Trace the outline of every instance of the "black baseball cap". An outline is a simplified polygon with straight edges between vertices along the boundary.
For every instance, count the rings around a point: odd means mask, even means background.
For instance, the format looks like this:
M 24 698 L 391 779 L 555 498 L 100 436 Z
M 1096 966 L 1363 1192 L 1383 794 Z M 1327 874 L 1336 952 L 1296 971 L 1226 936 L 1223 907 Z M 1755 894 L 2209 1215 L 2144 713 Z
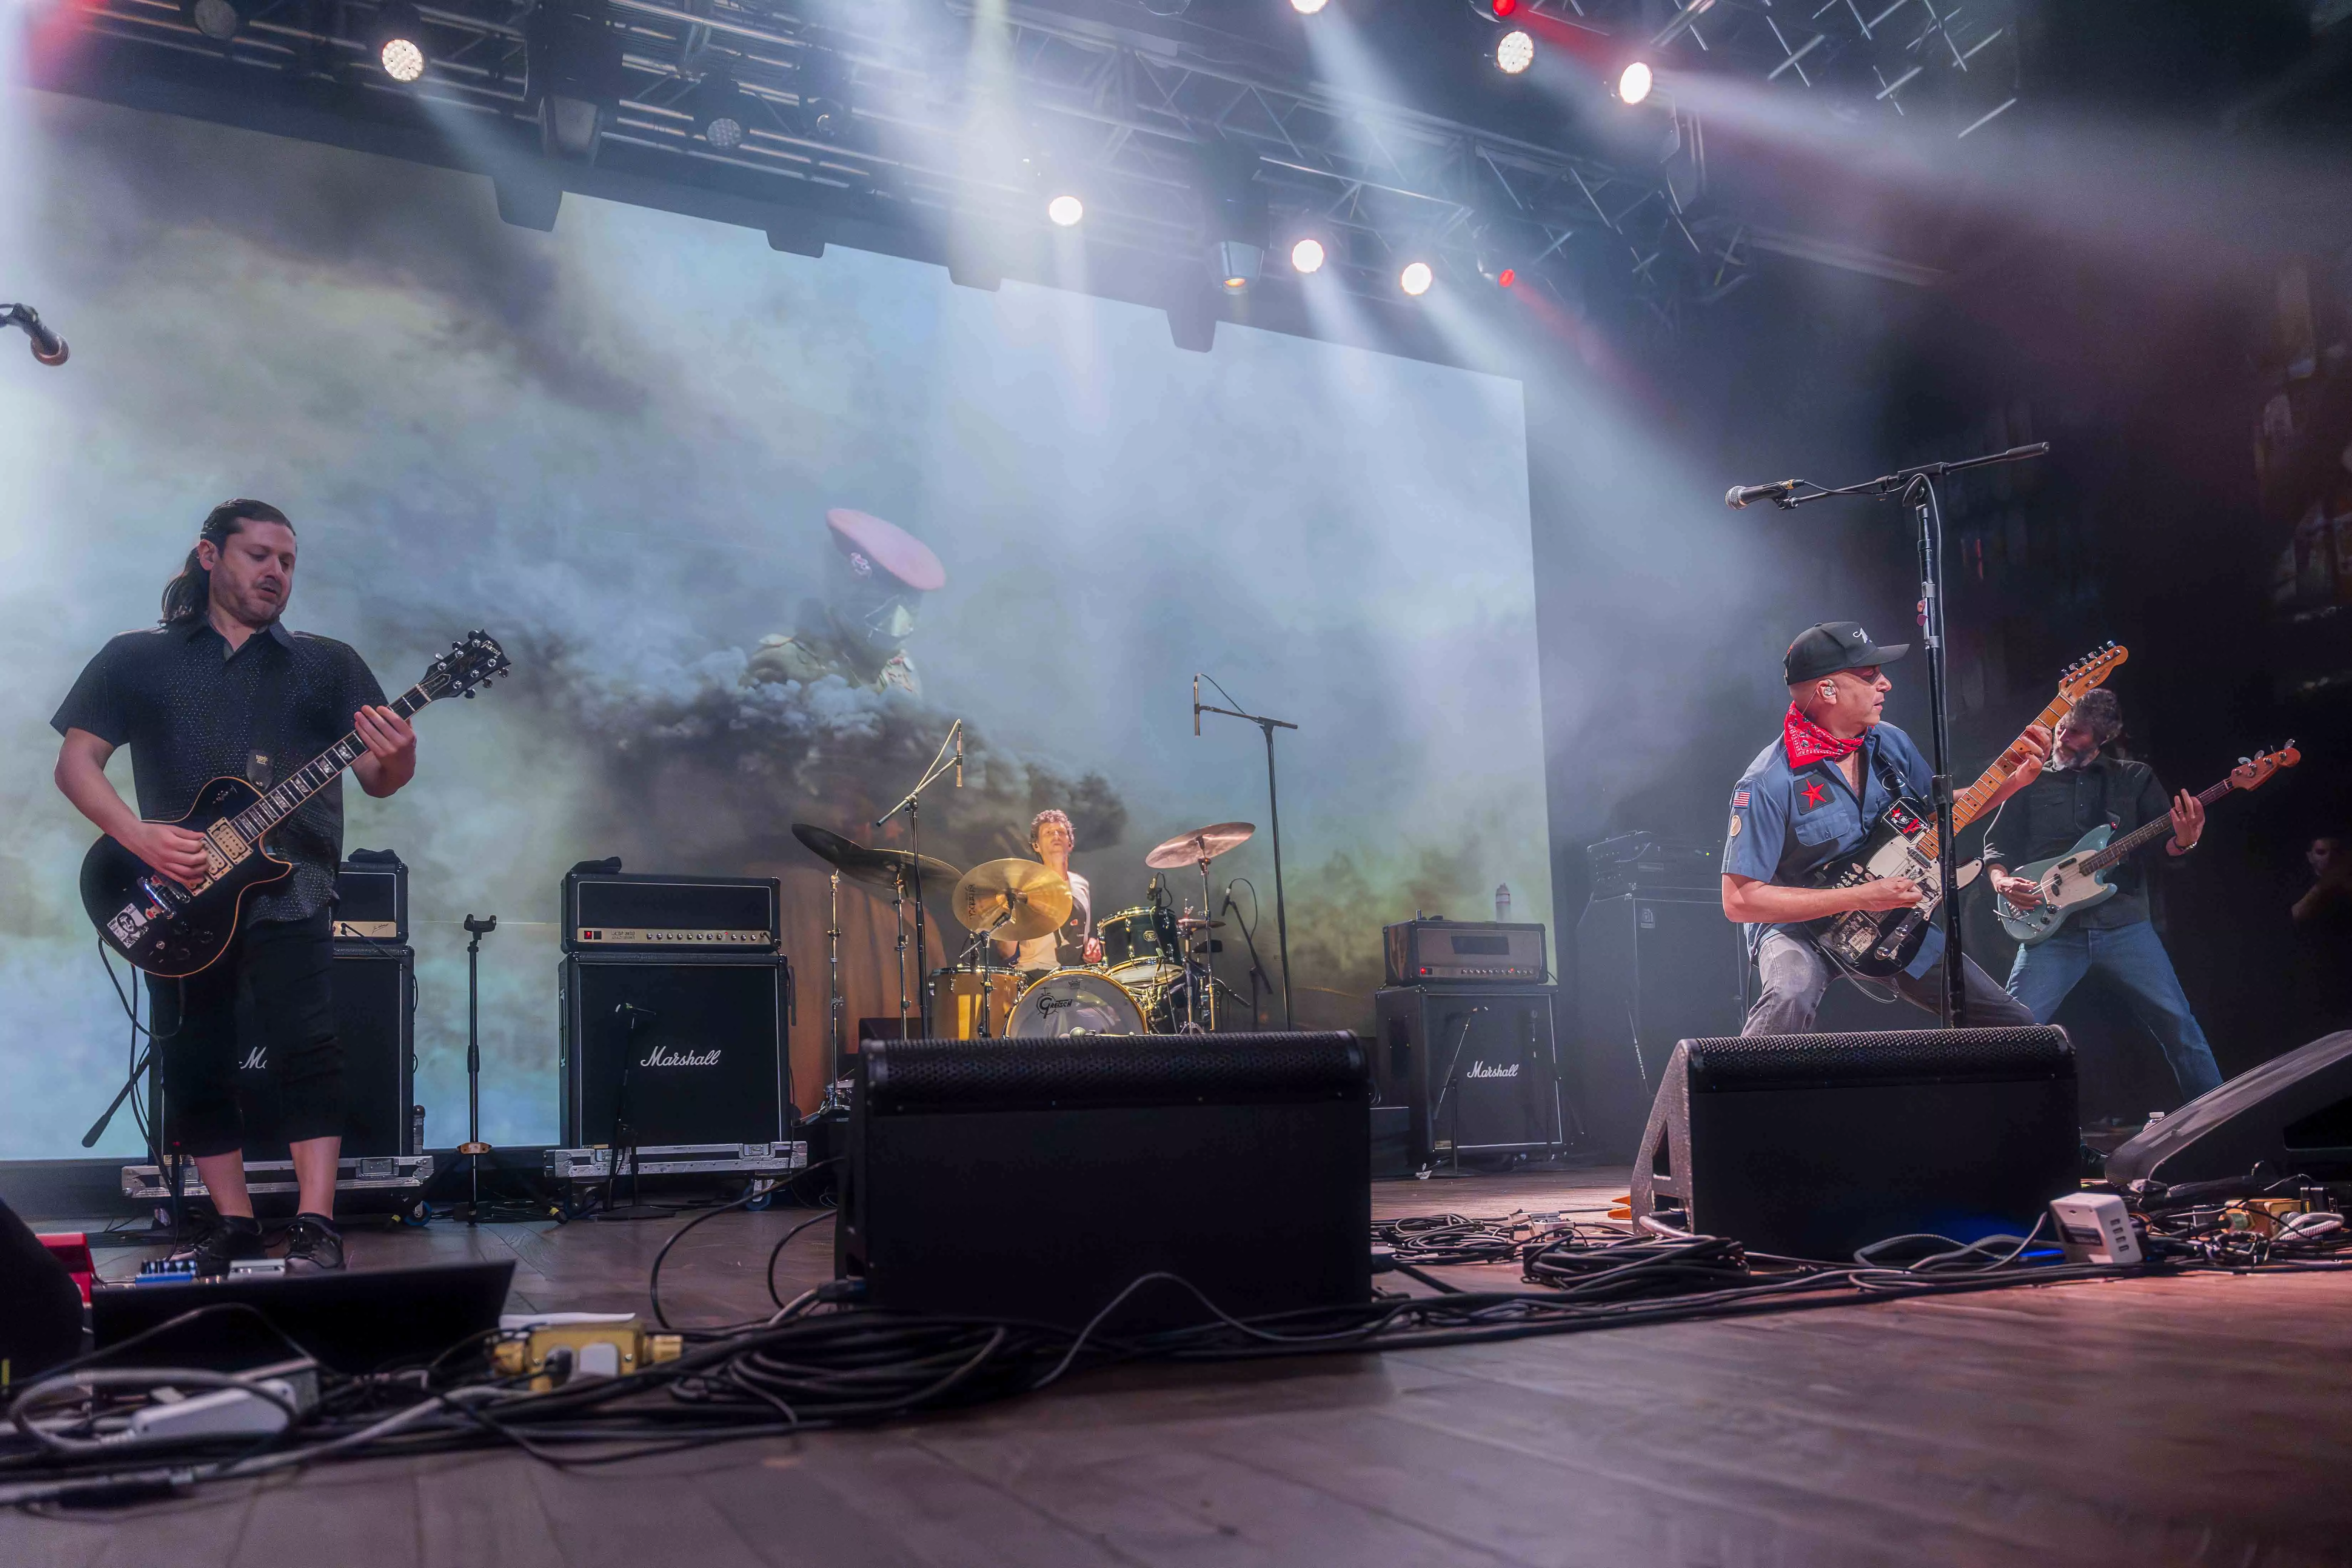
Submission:
M 1785 684 L 1792 685 L 1844 670 L 1888 663 L 1900 658 L 1909 650 L 1909 644 L 1874 645 L 1858 622 L 1820 623 L 1801 632 L 1790 646 L 1784 658 Z

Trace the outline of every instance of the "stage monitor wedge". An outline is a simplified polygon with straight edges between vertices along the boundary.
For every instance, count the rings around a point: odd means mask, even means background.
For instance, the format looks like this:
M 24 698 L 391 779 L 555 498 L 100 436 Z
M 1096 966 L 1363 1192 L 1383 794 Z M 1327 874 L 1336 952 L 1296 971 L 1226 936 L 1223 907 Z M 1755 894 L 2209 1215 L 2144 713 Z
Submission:
M 2121 1184 L 2155 1180 L 2168 1185 L 2245 1175 L 2261 1163 L 2281 1177 L 2303 1173 L 2323 1182 L 2352 1177 L 2352 1031 L 2341 1031 L 2315 1039 L 2231 1079 L 2149 1126 L 2112 1152 L 2105 1168 L 2108 1181 Z
M 1906 1233 L 1930 1233 L 1965 1241 L 2031 1229 L 2052 1200 L 2079 1188 L 2075 1054 L 2063 1030 L 2046 1026 L 1685 1039 L 1666 1061 L 1632 1174 L 1633 1215 L 1679 1207 L 1691 1231 L 1737 1239 L 1751 1252 L 1847 1263 L 1857 1248 Z
M 868 1304 L 898 1311 L 1083 1326 L 1143 1275 L 1173 1273 L 1200 1293 L 1160 1281 L 1145 1288 L 1104 1325 L 1109 1332 L 1200 1322 L 1211 1316 L 1201 1297 L 1238 1318 L 1361 1303 L 1370 1300 L 1370 1060 L 1357 1037 L 1343 1032 L 1082 1037 L 1018 1042 L 870 1039 L 856 1058 L 836 1245 L 836 1274 L 865 1279 Z

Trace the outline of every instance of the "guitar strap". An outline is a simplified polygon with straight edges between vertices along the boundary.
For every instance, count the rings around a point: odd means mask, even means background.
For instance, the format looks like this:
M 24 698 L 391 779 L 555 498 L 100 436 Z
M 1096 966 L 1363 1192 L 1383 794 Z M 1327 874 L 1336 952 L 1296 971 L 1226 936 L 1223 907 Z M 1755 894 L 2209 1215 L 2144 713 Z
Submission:
M 272 637 L 271 646 L 259 650 L 266 657 L 251 692 L 247 734 L 249 751 L 246 769 L 247 781 L 265 792 L 275 784 L 276 760 L 285 728 L 285 681 L 294 655 Z

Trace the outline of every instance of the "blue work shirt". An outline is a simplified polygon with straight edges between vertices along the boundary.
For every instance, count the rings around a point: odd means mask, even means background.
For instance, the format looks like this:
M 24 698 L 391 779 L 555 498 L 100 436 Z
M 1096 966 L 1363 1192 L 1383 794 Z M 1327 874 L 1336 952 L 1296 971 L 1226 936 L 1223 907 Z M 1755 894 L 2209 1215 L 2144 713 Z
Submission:
M 1858 849 L 1893 798 L 1880 777 L 1882 765 L 1904 781 L 1909 795 L 1924 803 L 1930 797 L 1933 769 L 1916 743 L 1895 724 L 1882 722 L 1866 731 L 1862 756 L 1864 790 L 1858 802 L 1838 763 L 1825 759 L 1801 768 L 1790 767 L 1782 739 L 1777 735 L 1748 766 L 1733 791 L 1728 833 L 1720 866 L 1725 873 L 1785 886 L 1807 886 L 1815 870 Z M 1908 973 L 1921 976 L 1940 954 L 1944 940 L 1939 927 L 1931 927 Z M 1779 929 L 1804 941 L 1801 925 L 1749 924 L 1745 931 L 1751 956 L 1768 931 Z

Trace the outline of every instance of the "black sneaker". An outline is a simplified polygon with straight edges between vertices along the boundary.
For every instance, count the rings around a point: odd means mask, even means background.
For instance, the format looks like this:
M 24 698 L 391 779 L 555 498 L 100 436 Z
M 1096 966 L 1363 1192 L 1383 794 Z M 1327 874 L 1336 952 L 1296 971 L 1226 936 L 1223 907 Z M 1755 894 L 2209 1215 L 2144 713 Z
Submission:
M 287 1234 L 286 1263 L 289 1273 L 342 1270 L 346 1265 L 341 1234 L 330 1218 L 314 1213 L 299 1214 Z
M 194 1240 L 170 1255 L 172 1261 L 192 1261 L 198 1278 L 215 1278 L 226 1275 L 233 1261 L 263 1258 L 267 1254 L 259 1225 L 251 1215 L 212 1215 Z

